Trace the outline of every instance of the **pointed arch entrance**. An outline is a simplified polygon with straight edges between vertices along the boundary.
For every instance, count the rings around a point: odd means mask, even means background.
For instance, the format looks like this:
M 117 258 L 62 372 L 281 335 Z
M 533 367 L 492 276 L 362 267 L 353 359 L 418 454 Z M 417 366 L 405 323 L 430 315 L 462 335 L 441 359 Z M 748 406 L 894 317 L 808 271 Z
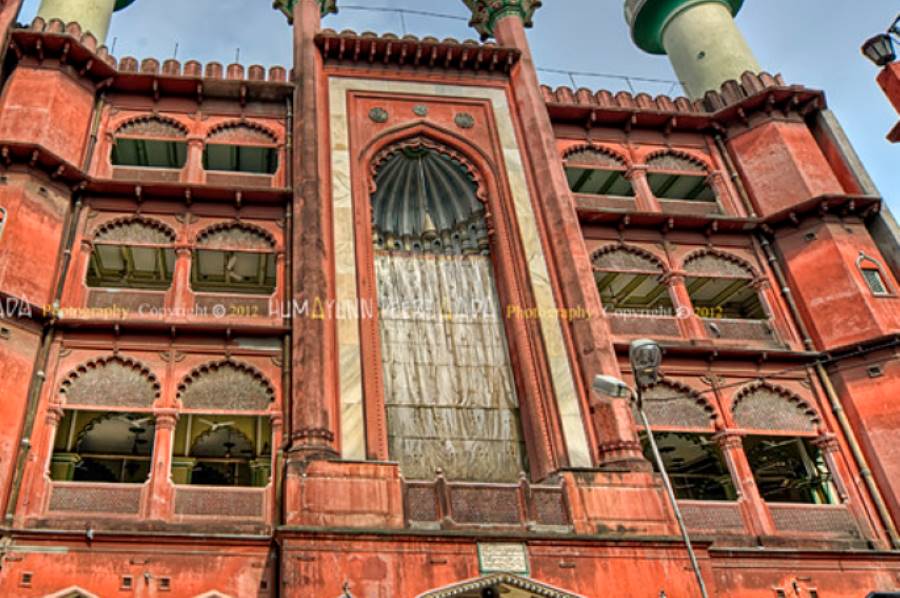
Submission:
M 514 482 L 526 467 L 515 385 L 492 259 L 487 210 L 476 172 L 454 150 L 423 137 L 415 137 L 385 149 L 373 161 L 375 191 L 371 197 L 373 247 L 389 457 L 400 462 L 404 476 L 415 479 L 430 478 L 440 468 L 452 479 L 488 482 Z

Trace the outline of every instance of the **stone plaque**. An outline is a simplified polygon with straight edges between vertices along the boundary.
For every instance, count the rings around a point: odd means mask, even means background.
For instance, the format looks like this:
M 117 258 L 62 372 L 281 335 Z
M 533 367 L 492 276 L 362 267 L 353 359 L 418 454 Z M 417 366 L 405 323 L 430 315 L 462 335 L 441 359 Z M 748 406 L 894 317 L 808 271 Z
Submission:
M 513 543 L 478 543 L 479 566 L 481 574 L 498 573 L 511 573 L 528 575 L 529 571 L 527 551 L 525 544 Z

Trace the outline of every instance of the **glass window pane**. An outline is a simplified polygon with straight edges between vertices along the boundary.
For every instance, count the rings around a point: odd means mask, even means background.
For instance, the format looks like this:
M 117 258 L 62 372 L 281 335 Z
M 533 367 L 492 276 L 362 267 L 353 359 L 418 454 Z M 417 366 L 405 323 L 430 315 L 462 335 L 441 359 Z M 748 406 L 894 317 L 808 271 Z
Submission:
M 264 174 L 273 174 L 277 171 L 278 158 L 276 149 L 268 147 L 212 144 L 208 144 L 204 149 L 204 169 L 209 170 Z
M 864 268 L 862 271 L 864 277 L 871 291 L 875 294 L 888 294 L 886 285 L 880 273 L 877 269 L 869 268 Z
M 118 166 L 179 169 L 185 165 L 187 157 L 187 142 L 146 139 L 117 138 L 110 155 L 112 164 Z

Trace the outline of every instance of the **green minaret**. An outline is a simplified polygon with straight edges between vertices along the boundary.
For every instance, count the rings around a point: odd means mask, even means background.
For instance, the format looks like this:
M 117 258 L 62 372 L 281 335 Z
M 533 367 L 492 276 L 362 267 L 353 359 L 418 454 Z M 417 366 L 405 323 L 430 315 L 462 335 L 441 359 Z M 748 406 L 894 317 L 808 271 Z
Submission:
M 697 98 L 712 90 L 718 90 L 725 81 L 739 79 L 746 72 L 760 73 L 761 68 L 733 19 L 743 5 L 743 0 L 625 0 L 625 15 L 631 29 L 634 41 L 642 49 L 653 54 L 667 54 L 677 74 L 691 97 Z
M 92 33 L 97 39 L 100 45 L 105 42 L 113 12 L 124 9 L 136 0 L 43 0 L 37 15 L 45 20 L 60 19 L 66 23 L 75 22 L 79 23 L 83 31 Z

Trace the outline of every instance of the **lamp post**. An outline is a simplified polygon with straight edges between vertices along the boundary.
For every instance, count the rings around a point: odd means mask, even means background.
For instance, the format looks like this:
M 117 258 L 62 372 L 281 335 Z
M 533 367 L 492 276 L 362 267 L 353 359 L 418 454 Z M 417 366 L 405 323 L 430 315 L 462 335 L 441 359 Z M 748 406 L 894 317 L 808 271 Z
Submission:
M 862 49 L 863 55 L 881 69 L 877 79 L 880 86 L 897 111 L 900 112 L 900 62 L 897 62 L 897 45 L 900 41 L 900 16 L 899 14 L 889 29 L 885 32 L 872 37 L 863 44 Z M 900 123 L 897 123 L 887 136 L 889 141 L 896 143 L 900 142 Z
M 611 376 L 599 375 L 595 377 L 592 386 L 595 391 L 613 398 L 630 398 L 636 407 L 647 435 L 656 466 L 662 478 L 665 489 L 680 529 L 699 588 L 702 598 L 708 598 L 706 586 L 679 506 L 670 480 L 644 408 L 642 393 L 644 389 L 657 383 L 659 378 L 659 369 L 662 358 L 662 350 L 656 341 L 645 339 L 632 341 L 629 351 L 629 357 L 636 385 L 633 390 L 624 382 Z

